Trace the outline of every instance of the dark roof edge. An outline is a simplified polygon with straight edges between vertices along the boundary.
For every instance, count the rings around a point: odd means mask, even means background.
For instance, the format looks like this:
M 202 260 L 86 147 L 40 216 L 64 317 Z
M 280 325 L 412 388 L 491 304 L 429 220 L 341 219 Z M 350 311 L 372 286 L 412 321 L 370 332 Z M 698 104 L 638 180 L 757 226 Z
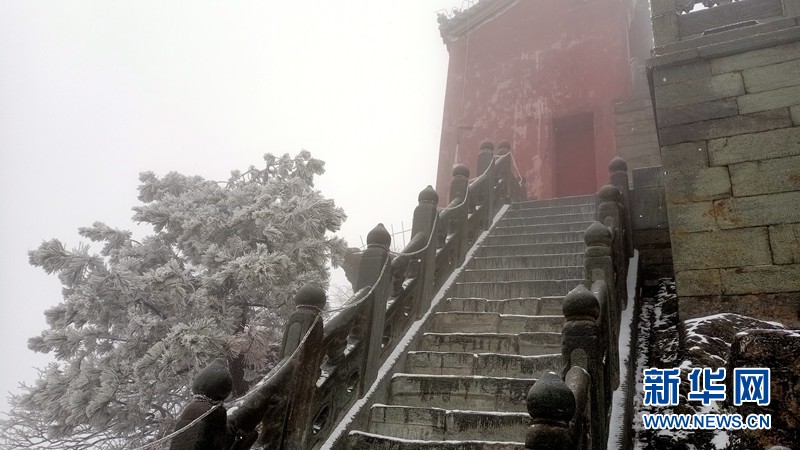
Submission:
M 478 27 L 488 20 L 498 15 L 518 2 L 520 0 L 479 0 L 470 7 L 463 10 L 455 10 L 453 17 L 448 17 L 444 14 L 440 13 L 438 17 L 439 27 L 440 33 L 445 43 L 452 42 L 468 31 Z

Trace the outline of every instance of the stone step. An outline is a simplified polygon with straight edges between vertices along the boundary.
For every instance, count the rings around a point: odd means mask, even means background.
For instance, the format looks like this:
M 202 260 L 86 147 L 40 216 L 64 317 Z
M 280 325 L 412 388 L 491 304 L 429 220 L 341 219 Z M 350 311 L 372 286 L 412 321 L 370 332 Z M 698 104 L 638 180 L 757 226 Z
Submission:
M 570 223 L 554 224 L 526 225 L 512 226 L 503 226 L 499 223 L 491 232 L 490 237 L 494 236 L 528 234 L 556 233 L 561 232 L 584 231 L 594 222 L 590 221 L 579 221 Z
M 565 267 L 527 268 L 482 269 L 467 269 L 462 272 L 464 282 L 497 281 L 532 280 L 549 280 L 580 279 L 585 275 L 585 268 L 582 266 L 567 266 Z
M 537 379 L 529 378 L 442 375 L 424 375 L 400 373 L 393 376 L 391 382 L 391 398 L 393 404 L 410 406 L 441 407 L 439 408 L 479 411 L 526 411 L 526 397 L 528 391 Z
M 386 436 L 358 431 L 351 431 L 349 435 L 349 448 L 352 450 L 413 450 L 417 449 L 428 450 L 525 450 L 524 443 L 524 435 L 519 442 L 491 442 L 479 440 L 426 441 L 424 440 L 412 440 Z
M 455 283 L 453 295 L 457 297 L 472 297 L 493 300 L 523 297 L 559 296 L 565 295 L 585 280 L 581 279 L 553 280 L 537 280 L 478 282 L 465 282 Z
M 475 332 L 437 333 L 424 333 L 420 346 L 421 350 L 445 352 L 490 352 L 506 354 L 533 355 L 561 354 L 561 332 L 490 333 L 483 333 Z
M 542 233 L 534 234 L 518 234 L 498 235 L 488 236 L 483 244 L 489 246 L 502 245 L 537 244 L 544 244 L 584 242 L 584 231 L 569 231 L 565 232 Z
M 557 296 L 551 296 L 547 297 L 526 297 L 496 300 L 489 300 L 482 298 L 448 298 L 443 304 L 443 311 L 482 312 L 491 312 L 503 314 L 546 315 L 559 315 L 562 311 L 563 297 Z M 555 313 L 548 312 L 555 311 Z
M 477 333 L 511 333 L 534 332 L 561 332 L 564 320 L 563 315 L 541 315 L 537 316 L 475 312 L 437 312 L 434 317 L 432 332 L 445 333 L 456 333 L 466 331 Z
M 498 226 L 525 226 L 551 224 L 561 224 L 577 222 L 589 222 L 593 221 L 595 217 L 595 213 L 578 213 L 576 214 L 563 214 L 539 217 L 507 218 L 504 217 L 499 221 Z
M 560 254 L 584 252 L 586 248 L 584 241 L 574 241 L 572 242 L 549 243 L 529 244 L 507 245 L 484 245 L 476 252 L 476 256 L 518 256 L 535 255 Z
M 548 371 L 560 371 L 562 362 L 560 354 L 533 355 L 529 356 L 495 353 L 436 352 L 428 351 L 413 351 L 408 353 L 406 368 L 407 373 L 418 374 L 447 375 L 465 375 L 528 378 L 535 378 Z
M 512 268 L 534 268 L 564 266 L 582 266 L 584 263 L 584 251 L 577 253 L 569 253 L 542 255 L 495 256 L 475 256 L 466 267 L 473 269 L 489 269 Z
M 426 440 L 453 440 L 457 441 L 474 440 L 507 441 L 511 439 L 523 440 L 526 432 L 531 423 L 531 417 L 525 412 L 504 413 L 500 412 L 449 410 L 440 408 L 416 407 L 376 404 L 371 407 L 370 428 L 371 433 L 405 439 Z
M 508 218 L 517 217 L 539 217 L 553 215 L 584 213 L 594 213 L 596 209 L 594 202 L 590 204 L 567 205 L 551 206 L 547 206 L 528 208 L 516 208 L 508 210 L 504 217 Z
M 542 207 L 561 206 L 585 204 L 595 204 L 596 200 L 596 194 L 586 194 L 577 196 L 548 199 L 538 200 L 531 200 L 513 203 L 511 207 L 513 209 L 521 209 Z

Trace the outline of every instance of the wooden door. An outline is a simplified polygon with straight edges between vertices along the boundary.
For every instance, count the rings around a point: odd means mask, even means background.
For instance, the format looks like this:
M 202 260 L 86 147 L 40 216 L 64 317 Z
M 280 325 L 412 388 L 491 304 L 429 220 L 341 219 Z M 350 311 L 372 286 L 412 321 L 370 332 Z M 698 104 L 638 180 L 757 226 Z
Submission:
M 555 149 L 555 173 L 556 197 L 563 197 L 595 193 L 597 189 L 596 176 L 593 113 L 587 113 L 554 119 Z

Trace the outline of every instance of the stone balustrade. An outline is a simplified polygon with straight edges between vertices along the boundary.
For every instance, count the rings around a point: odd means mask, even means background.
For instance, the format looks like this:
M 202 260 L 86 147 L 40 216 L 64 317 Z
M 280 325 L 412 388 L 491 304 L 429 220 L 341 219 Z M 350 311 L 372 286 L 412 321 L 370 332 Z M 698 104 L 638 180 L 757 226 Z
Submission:
M 619 346 L 621 311 L 626 308 L 628 259 L 633 255 L 629 196 L 631 195 L 625 160 L 616 157 L 609 165 L 611 183 L 602 187 L 597 194 L 597 220 L 586 229 L 584 240 L 587 246 L 584 259 L 585 281 L 567 294 L 562 307 L 565 323 L 562 333 L 562 356 L 564 367 L 561 376 L 551 373 L 541 377 L 530 390 L 527 399 L 532 424 L 526 437 L 526 449 L 536 450 L 551 449 L 555 450 L 606 449 L 613 391 L 620 385 Z
M 481 233 L 490 226 L 495 215 L 504 202 L 524 199 L 526 189 L 517 175 L 508 143 L 501 144 L 502 154 L 494 155 L 494 144 L 482 143 L 477 165 L 480 176 L 469 181 L 469 171 L 463 164 L 454 167 L 448 206 L 437 209 L 438 195 L 430 185 L 418 195 L 419 204 L 414 211 L 411 240 L 400 254 L 392 255 L 389 251 L 391 236 L 381 223 L 366 236 L 368 245 L 360 259 L 354 294 L 337 313 L 326 320 L 322 319 L 327 295 L 318 285 L 308 284 L 298 291 L 295 301 L 297 308 L 287 322 L 284 334 L 281 360 L 275 368 L 246 394 L 226 407 L 220 403 L 231 392 L 217 393 L 213 409 L 197 406 L 198 399 L 188 405 L 181 417 L 177 435 L 172 438 L 171 449 L 245 449 L 255 445 L 262 448 L 289 449 L 309 449 L 323 441 L 356 400 L 366 395 L 378 375 L 378 370 L 412 324 L 427 311 L 434 295 L 454 270 L 464 262 L 467 251 Z M 204 381 L 202 392 L 195 390 L 195 394 L 225 390 L 214 384 L 230 378 L 223 363 L 213 366 L 216 378 Z

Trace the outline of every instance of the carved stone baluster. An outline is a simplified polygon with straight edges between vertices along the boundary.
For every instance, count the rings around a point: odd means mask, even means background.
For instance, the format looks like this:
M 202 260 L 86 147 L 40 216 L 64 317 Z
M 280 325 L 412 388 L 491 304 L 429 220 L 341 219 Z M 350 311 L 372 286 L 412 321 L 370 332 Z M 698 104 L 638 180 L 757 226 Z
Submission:
M 450 234 L 455 234 L 457 241 L 457 250 L 455 265 L 457 267 L 462 265 L 469 247 L 469 239 L 467 235 L 467 215 L 469 211 L 469 207 L 462 207 L 452 218 L 447 226 Z M 450 205 L 454 206 L 462 203 L 467 194 L 469 180 L 469 170 L 464 164 L 458 164 L 453 169 L 453 176 L 450 187 Z
M 631 203 L 630 200 L 631 197 L 627 162 L 623 159 L 619 157 L 615 157 L 609 164 L 610 183 L 618 188 L 621 194 L 620 201 L 620 226 L 622 233 L 625 251 L 625 259 L 629 258 L 633 255 L 632 222 L 630 214 Z
M 415 208 L 412 229 L 412 237 L 418 233 L 424 233 L 427 237 L 432 234 L 436 234 L 438 230 L 434 229 L 434 223 L 438 213 L 437 209 L 438 195 L 433 188 L 429 185 L 419 194 L 418 199 L 419 205 Z M 422 256 L 421 260 L 420 294 L 417 299 L 417 318 L 421 318 L 429 308 L 434 292 L 437 244 L 433 243 L 427 249 Z M 436 226 L 444 226 L 442 223 Z
M 283 340 L 282 357 L 292 356 L 296 358 L 293 386 L 291 392 L 288 414 L 283 435 L 283 449 L 303 449 L 310 432 L 311 422 L 311 410 L 315 386 L 320 373 L 320 365 L 324 356 L 322 347 L 323 329 L 321 314 L 326 304 L 326 292 L 316 283 L 306 283 L 297 293 L 295 297 L 296 310 L 289 318 Z M 262 422 L 262 433 L 258 441 L 265 443 L 271 438 L 268 431 L 270 424 L 276 422 L 276 417 L 265 417 Z M 310 329 L 310 333 L 302 348 L 297 348 Z
M 576 408 L 575 398 L 572 392 L 556 373 L 549 372 L 542 375 L 530 389 L 527 396 L 527 409 L 533 421 L 525 436 L 525 448 L 531 450 L 573 450 L 569 424 L 575 414 Z
M 511 156 L 509 155 L 504 160 L 503 167 L 497 167 L 498 176 L 502 178 L 502 189 L 500 201 L 503 204 L 511 203 L 513 194 L 514 185 L 516 182 L 516 177 L 513 172 Z M 503 156 L 511 153 L 511 144 L 507 141 L 503 141 L 498 144 L 498 155 Z
M 359 393 L 363 396 L 372 384 L 377 374 L 383 334 L 387 298 L 389 294 L 391 276 L 389 267 L 384 273 L 384 266 L 389 265 L 389 247 L 391 243 L 391 236 L 382 223 L 378 225 L 366 235 L 368 247 L 361 256 L 358 276 L 355 291 L 375 285 L 375 289 L 367 300 L 368 304 L 365 310 L 365 317 L 360 321 L 363 328 L 359 331 L 358 336 L 365 340 L 366 350 L 366 358 L 363 364 L 359 387 Z
M 616 186 L 610 185 L 604 185 L 598 193 L 599 206 L 598 211 L 598 220 L 614 230 L 611 243 L 612 267 L 611 278 L 607 279 L 609 289 L 613 295 L 617 312 L 621 312 L 626 306 L 627 292 L 627 266 L 628 260 L 624 232 L 624 215 L 621 202 L 622 194 Z
M 489 166 L 493 160 L 495 147 L 491 141 L 485 141 L 480 144 L 478 158 L 476 175 L 479 176 L 484 173 Z
M 590 376 L 592 388 L 591 397 L 591 409 L 592 413 L 591 426 L 592 442 L 606 442 L 606 418 L 605 395 L 606 384 L 604 377 L 603 356 L 605 352 L 598 322 L 600 315 L 600 303 L 593 293 L 584 286 L 580 284 L 566 295 L 562 309 L 566 320 L 562 333 L 562 355 L 565 375 L 574 366 L 578 366 L 584 369 Z
M 227 420 L 226 409 L 222 404 L 223 400 L 228 397 L 232 390 L 233 381 L 224 359 L 217 359 L 213 361 L 196 376 L 192 384 L 192 392 L 195 396 L 193 401 L 186 406 L 178 418 L 176 430 L 183 428 L 207 412 L 212 408 L 217 407 L 214 411 L 204 418 L 200 422 L 173 438 L 170 444 L 170 450 L 198 450 L 212 448 L 229 448 L 234 437 L 227 435 Z M 252 443 L 255 435 L 248 440 Z

